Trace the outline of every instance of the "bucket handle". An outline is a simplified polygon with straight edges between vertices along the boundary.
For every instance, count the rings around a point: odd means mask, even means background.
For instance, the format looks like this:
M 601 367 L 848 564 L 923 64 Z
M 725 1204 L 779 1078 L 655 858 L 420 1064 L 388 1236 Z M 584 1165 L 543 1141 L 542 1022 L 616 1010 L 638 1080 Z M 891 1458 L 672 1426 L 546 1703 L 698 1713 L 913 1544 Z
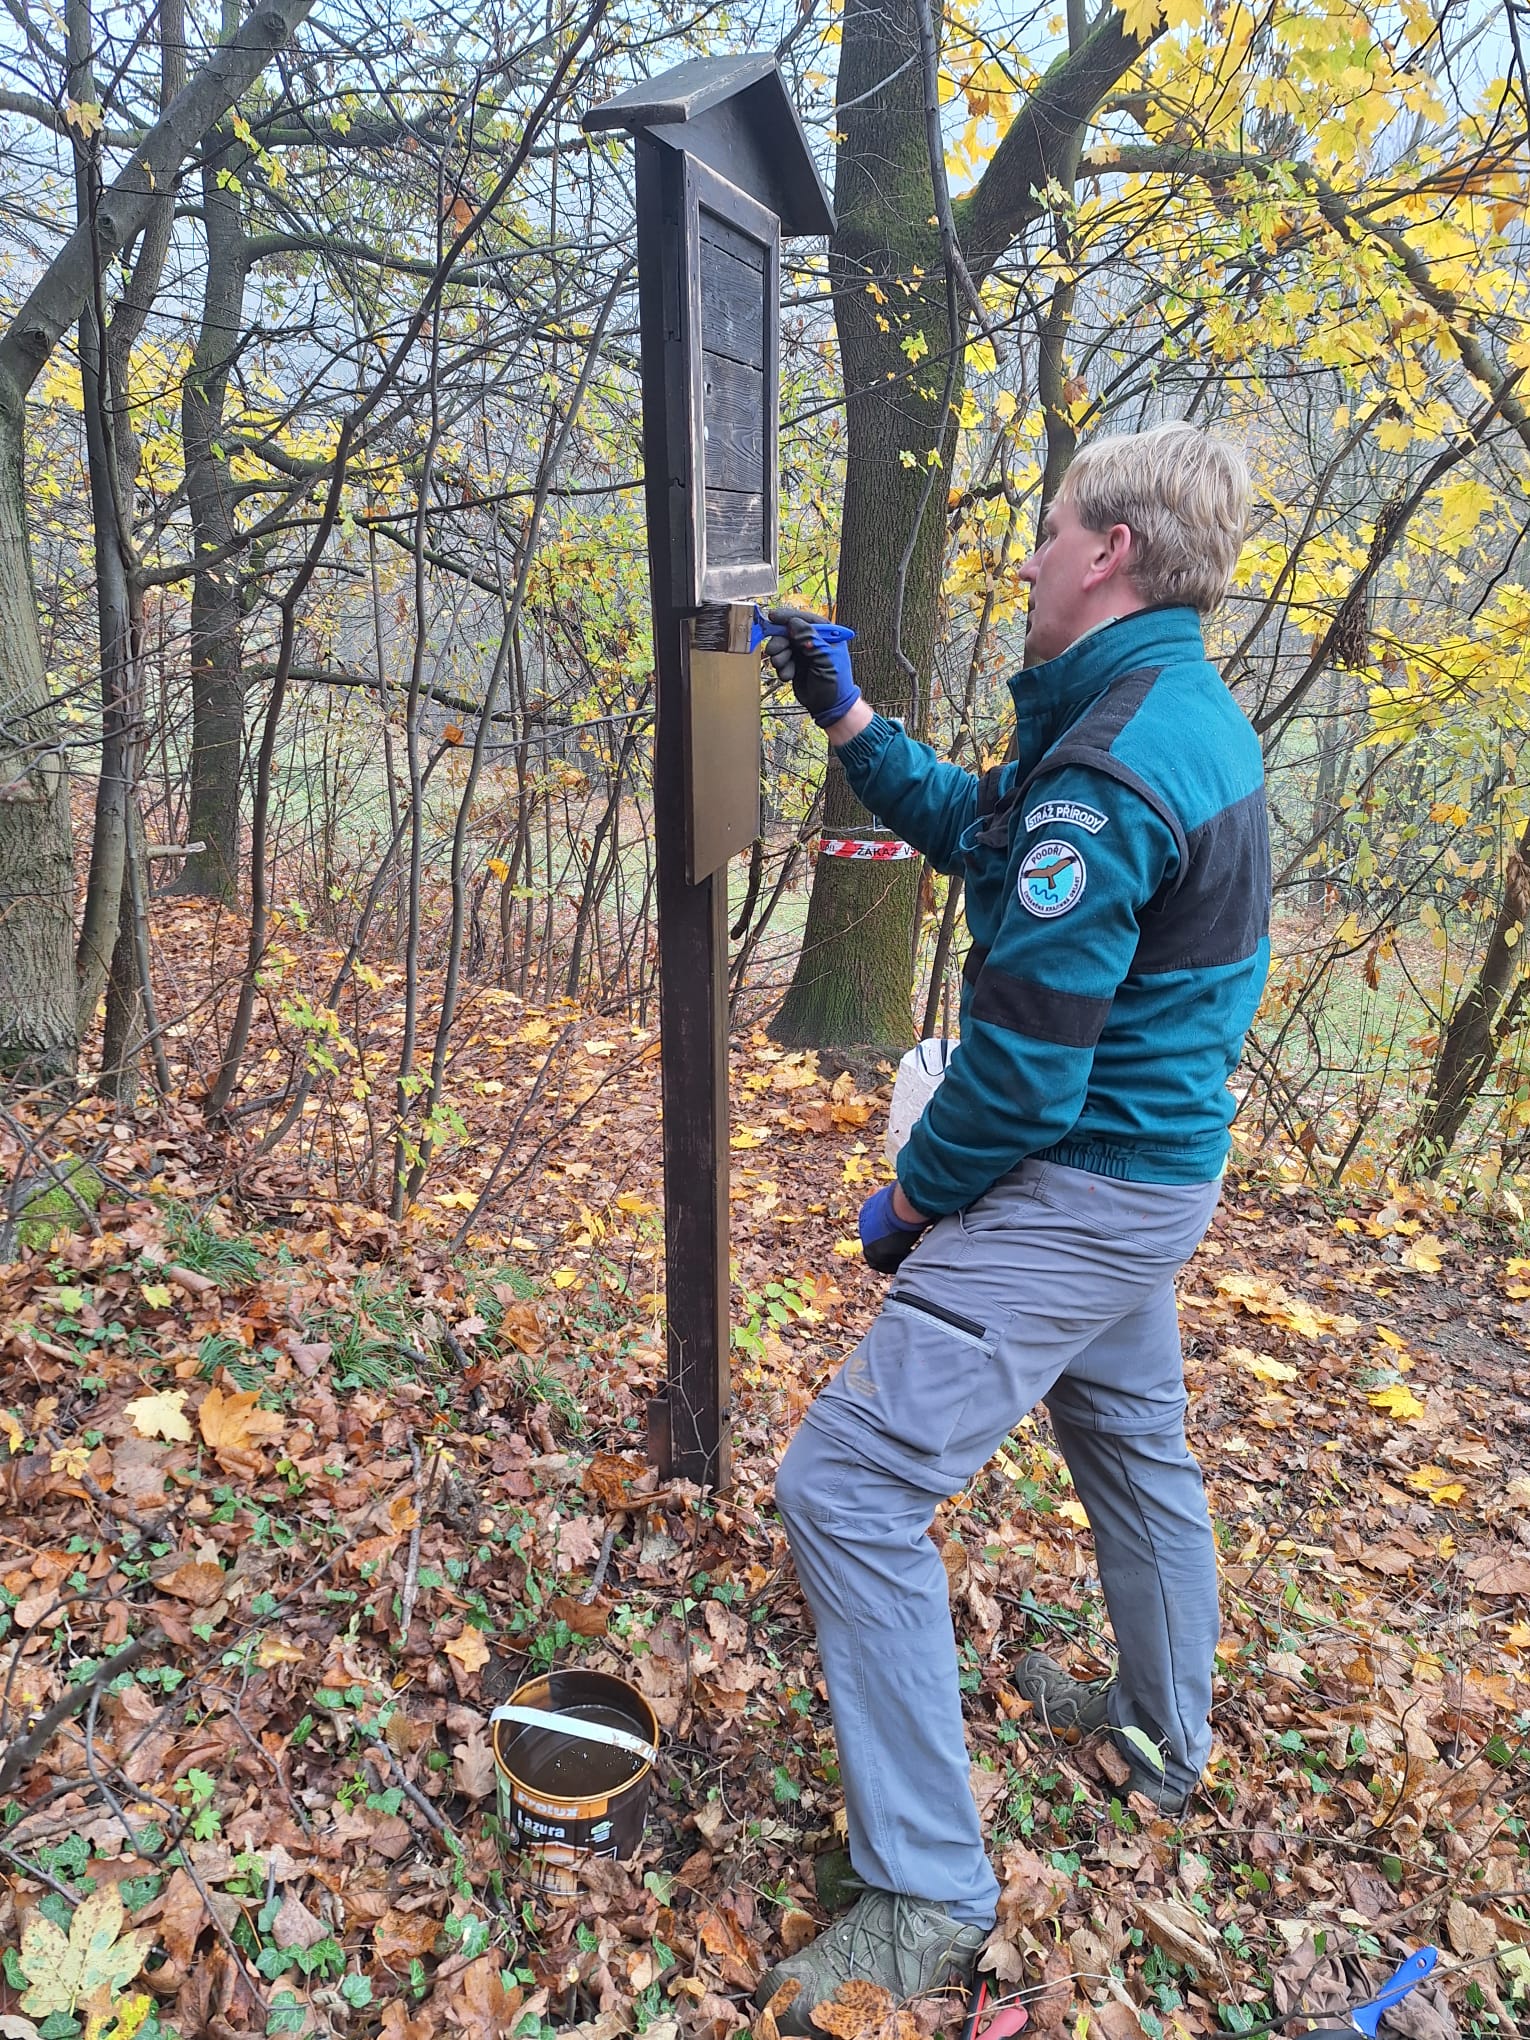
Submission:
M 576 1740 L 591 1742 L 616 1748 L 640 1758 L 650 1765 L 657 1761 L 657 1748 L 644 1741 L 639 1735 L 604 1724 L 529 1706 L 505 1704 L 495 1708 L 489 1717 L 491 1722 L 510 1721 L 517 1724 L 551 1730 Z

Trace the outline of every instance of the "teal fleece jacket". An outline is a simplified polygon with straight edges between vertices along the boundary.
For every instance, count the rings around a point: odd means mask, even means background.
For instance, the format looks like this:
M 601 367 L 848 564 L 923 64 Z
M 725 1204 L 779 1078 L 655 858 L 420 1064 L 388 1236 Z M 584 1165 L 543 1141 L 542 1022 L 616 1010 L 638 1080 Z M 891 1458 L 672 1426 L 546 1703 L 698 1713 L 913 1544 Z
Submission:
M 855 791 L 872 815 L 950 874 L 964 874 L 966 915 L 973 942 L 963 974 L 961 1039 L 945 1078 L 897 1160 L 898 1178 L 912 1205 L 931 1217 L 964 1208 L 1031 1155 L 1125 1180 L 1188 1184 L 1214 1179 L 1226 1160 L 1234 1103 L 1227 1088 L 1267 975 L 1271 874 L 1262 761 L 1258 739 L 1206 655 L 1197 613 L 1174 607 L 1137 612 L 1088 635 L 1055 659 L 1013 675 L 1017 759 L 980 776 L 947 763 L 880 715 L 837 752 Z

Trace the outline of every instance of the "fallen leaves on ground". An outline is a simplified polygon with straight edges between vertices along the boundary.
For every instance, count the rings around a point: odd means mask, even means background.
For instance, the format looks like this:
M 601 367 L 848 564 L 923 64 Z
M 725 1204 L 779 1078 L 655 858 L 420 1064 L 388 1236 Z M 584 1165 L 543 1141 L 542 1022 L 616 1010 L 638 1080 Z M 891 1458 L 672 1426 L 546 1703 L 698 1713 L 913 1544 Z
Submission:
M 219 1196 L 229 1157 L 187 1107 L 129 1121 L 82 1100 L 69 1137 L 131 1191 L 83 1232 L 0 1271 L 0 1485 L 8 1745 L 116 1650 L 157 1638 L 21 1768 L 0 1899 L 0 2022 L 89 2017 L 103 1986 L 158 2034 L 439 2036 L 645 2033 L 652 2040 L 770 2040 L 775 2016 L 750 2009 L 758 1979 L 823 1925 L 823 1860 L 844 1843 L 845 1807 L 816 1649 L 770 1494 L 779 1449 L 884 1293 L 852 1241 L 857 1204 L 879 1174 L 877 1085 L 746 1033 L 736 1044 L 737 1125 L 763 1135 L 733 1155 L 735 1479 L 721 1497 L 657 1479 L 643 1452 L 648 1402 L 664 1379 L 657 1072 L 651 1043 L 602 1020 L 567 1094 L 585 1101 L 497 1219 L 452 1251 L 449 1233 L 477 1203 L 497 1139 L 570 1019 L 486 998 L 466 1061 L 483 1115 L 404 1223 L 316 1193 L 310 1171 L 259 1157 Z M 1424 1939 L 1447 1951 L 1407 2030 L 1421 2040 L 1508 2030 L 1530 1996 L 1530 1871 L 1520 1830 L 1530 1709 L 1530 1261 L 1483 1223 L 1396 1195 L 1335 1215 L 1302 1191 L 1237 1179 L 1181 1290 L 1193 1441 L 1206 1469 L 1225 1579 L 1212 1765 L 1188 1816 L 1173 1823 L 1127 1801 L 1107 1751 L 1048 1743 L 1008 1677 L 1018 1651 L 1039 1644 L 1098 1677 L 1110 1649 L 1086 1520 L 1040 1414 L 933 1526 L 956 1612 L 974 1776 L 1004 1893 L 985 1973 L 1043 2040 L 1235 2033 L 1301 2005 L 1335 2011 Z M 611 1672 L 638 1685 L 664 1728 L 643 1850 L 634 1863 L 586 1862 L 566 1896 L 539 1893 L 501 1839 L 487 1713 L 524 1680 L 562 1665 Z M 958 2023 L 950 2002 L 897 2007 L 866 1986 L 839 1992 L 826 2018 L 842 2040 L 913 2040 Z

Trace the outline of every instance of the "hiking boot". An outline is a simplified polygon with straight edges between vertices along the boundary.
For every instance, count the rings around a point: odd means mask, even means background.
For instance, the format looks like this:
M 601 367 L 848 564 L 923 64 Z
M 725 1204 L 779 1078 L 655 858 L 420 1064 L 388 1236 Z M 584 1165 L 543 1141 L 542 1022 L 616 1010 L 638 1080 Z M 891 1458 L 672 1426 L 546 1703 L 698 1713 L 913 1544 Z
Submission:
M 1107 1725 L 1109 1695 L 1115 1683 L 1114 1677 L 1090 1683 L 1074 1678 L 1047 1654 L 1034 1650 L 1022 1654 L 1011 1674 L 1012 1683 L 1021 1697 L 1031 1702 L 1036 1720 L 1042 1729 L 1053 1736 L 1091 1733 Z M 1139 1760 L 1124 1752 L 1135 1766 Z
M 812 2008 L 832 1997 L 839 1985 L 855 1977 L 883 1986 L 899 2003 L 940 1988 L 954 1980 L 964 1988 L 970 1986 L 978 1955 L 987 1939 L 987 1930 L 956 1921 L 934 1904 L 892 1892 L 868 1889 L 847 1914 L 806 1947 L 767 1971 L 756 1990 L 755 2001 L 762 2009 L 785 1983 L 794 1980 L 800 1985 L 791 2002 L 775 2016 L 783 2035 L 816 2035 L 820 2030 L 811 2021 Z

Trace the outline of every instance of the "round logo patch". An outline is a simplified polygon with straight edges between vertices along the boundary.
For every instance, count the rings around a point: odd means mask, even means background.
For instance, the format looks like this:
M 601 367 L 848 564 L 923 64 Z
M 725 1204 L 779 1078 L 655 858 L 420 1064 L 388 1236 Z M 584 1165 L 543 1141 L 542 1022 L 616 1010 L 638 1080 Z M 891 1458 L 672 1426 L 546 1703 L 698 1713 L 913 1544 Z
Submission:
M 1034 845 L 1027 853 L 1018 872 L 1018 895 L 1021 903 L 1030 913 L 1043 918 L 1053 918 L 1066 912 L 1076 905 L 1084 892 L 1087 873 L 1082 853 L 1073 845 L 1053 838 Z

